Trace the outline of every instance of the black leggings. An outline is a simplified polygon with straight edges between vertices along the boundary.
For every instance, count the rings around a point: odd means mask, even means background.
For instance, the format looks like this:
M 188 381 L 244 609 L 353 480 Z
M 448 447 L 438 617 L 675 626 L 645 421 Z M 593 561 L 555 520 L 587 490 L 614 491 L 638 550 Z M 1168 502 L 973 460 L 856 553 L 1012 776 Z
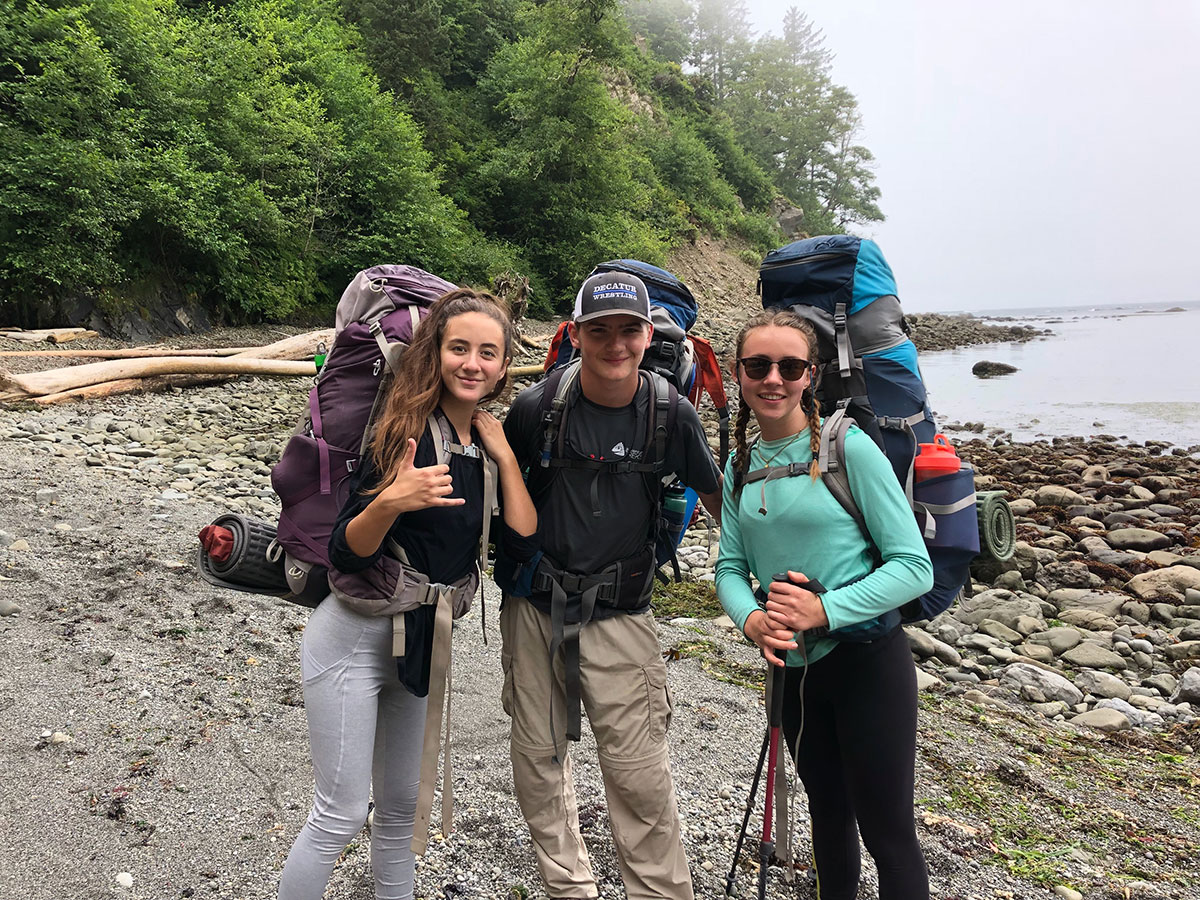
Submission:
M 804 725 L 796 764 L 807 793 L 812 823 L 812 839 L 819 900 L 853 900 L 857 892 L 860 872 L 859 833 L 879 872 L 880 900 L 929 900 L 927 868 L 916 833 L 913 801 L 917 711 L 915 667 L 903 629 L 899 628 L 869 644 L 845 642 L 811 666 L 804 684 Z M 801 667 L 788 667 L 785 678 L 783 728 L 789 748 L 795 748 L 801 725 Z

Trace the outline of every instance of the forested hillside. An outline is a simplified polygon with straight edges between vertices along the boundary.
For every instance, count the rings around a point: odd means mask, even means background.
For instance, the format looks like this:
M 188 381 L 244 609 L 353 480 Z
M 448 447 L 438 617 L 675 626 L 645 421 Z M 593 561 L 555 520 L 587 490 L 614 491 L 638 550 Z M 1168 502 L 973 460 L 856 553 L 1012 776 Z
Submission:
M 534 311 L 561 311 L 582 274 L 599 260 L 625 255 L 661 263 L 671 247 L 701 232 L 738 235 L 759 251 L 780 241 L 777 211 L 793 205 L 805 212 L 798 228 L 815 234 L 881 218 L 867 150 L 855 142 L 859 121 L 855 98 L 830 79 L 831 51 L 811 23 L 794 8 L 769 36 L 752 37 L 744 3 L 719 0 L 49 0 L 14 0 L 0 9 L 0 318 L 7 324 L 64 324 L 97 311 L 112 320 L 147 313 L 164 304 L 203 310 L 215 321 L 246 322 L 329 308 L 354 270 L 383 261 L 415 263 L 458 282 L 485 283 L 502 272 L 529 277 Z

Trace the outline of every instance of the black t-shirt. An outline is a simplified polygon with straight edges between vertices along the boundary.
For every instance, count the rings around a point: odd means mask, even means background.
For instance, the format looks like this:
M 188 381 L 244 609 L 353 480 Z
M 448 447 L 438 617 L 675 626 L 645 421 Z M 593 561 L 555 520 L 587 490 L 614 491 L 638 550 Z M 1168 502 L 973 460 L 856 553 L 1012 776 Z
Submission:
M 515 399 L 503 425 L 521 467 L 528 470 L 528 482 L 538 513 L 544 551 L 560 567 L 580 573 L 594 572 L 643 550 L 648 545 L 657 497 L 650 497 L 646 473 L 601 471 L 563 467 L 541 468 L 540 461 L 543 444 L 541 409 L 545 380 L 526 389 Z M 565 413 L 564 454 L 573 458 L 640 461 L 643 454 L 651 455 L 644 424 L 650 392 L 644 378 L 633 403 L 619 408 L 597 405 L 578 392 Z M 676 474 L 686 485 L 703 494 L 717 491 L 720 477 L 697 413 L 688 400 L 680 396 L 673 429 L 667 436 L 662 475 Z
M 378 484 L 381 476 L 367 452 L 350 480 L 350 494 L 339 515 L 328 546 L 331 564 L 340 571 L 351 573 L 368 569 L 387 549 L 389 537 L 405 549 L 410 565 L 436 583 L 450 584 L 467 575 L 478 562 L 483 516 L 483 459 L 452 453 L 448 463 L 452 480 L 451 496 L 465 498 L 464 505 L 427 508 L 401 514 L 395 520 L 379 549 L 369 557 L 358 557 L 347 545 L 345 534 L 348 523 L 368 505 L 375 496 L 363 494 Z M 398 660 L 401 681 L 417 696 L 427 695 L 435 606 L 430 605 L 405 613 L 406 654 Z M 497 517 L 492 524 L 491 537 L 503 545 L 506 553 L 520 562 L 531 558 L 538 548 L 538 536 L 522 537 Z M 436 450 L 428 427 L 418 442 L 414 462 L 417 467 L 437 465 Z M 473 428 L 471 439 L 478 444 L 478 434 Z
M 483 516 L 483 476 L 481 459 L 451 453 L 449 464 L 452 481 L 452 497 L 466 499 L 463 505 L 448 507 L 431 507 L 398 515 L 387 535 L 403 547 L 413 568 L 425 574 L 434 582 L 449 584 L 467 575 L 473 568 L 478 558 Z M 367 557 L 358 557 L 347 545 L 345 534 L 347 524 L 367 507 L 375 495 L 364 494 L 379 483 L 381 476 L 368 452 L 351 478 L 349 497 L 340 512 L 331 538 L 329 550 L 332 566 L 343 572 L 352 573 L 366 570 L 387 550 L 387 537 L 375 553 Z M 418 442 L 414 462 L 418 468 L 438 464 L 431 433 L 426 429 Z

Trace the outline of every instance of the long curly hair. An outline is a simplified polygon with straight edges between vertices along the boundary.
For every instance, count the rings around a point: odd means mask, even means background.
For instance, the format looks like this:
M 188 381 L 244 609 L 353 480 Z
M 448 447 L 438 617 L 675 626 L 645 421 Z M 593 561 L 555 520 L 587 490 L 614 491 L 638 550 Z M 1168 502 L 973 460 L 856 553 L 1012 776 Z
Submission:
M 420 440 L 428 418 L 440 402 L 443 388 L 441 373 L 441 346 L 447 323 L 458 315 L 474 312 L 483 313 L 500 325 L 504 338 L 503 356 L 506 363 L 512 358 L 513 332 L 506 305 L 491 293 L 464 288 L 459 288 L 444 295 L 435 301 L 416 329 L 410 346 L 402 355 L 384 408 L 375 425 L 370 448 L 372 461 L 382 475 L 378 490 L 390 482 L 410 438 Z M 484 400 L 493 400 L 502 393 L 507 383 L 507 364 L 496 385 Z
M 747 438 L 747 431 L 751 416 L 750 408 L 741 392 L 738 365 L 745 341 L 750 332 L 760 327 L 777 326 L 793 328 L 803 335 L 809 348 L 808 355 L 810 362 L 817 364 L 818 341 L 814 328 L 808 321 L 789 309 L 775 309 L 762 311 L 748 319 L 739 332 L 731 368 L 734 379 L 739 385 L 739 403 L 734 432 L 735 444 L 734 471 L 739 493 L 749 468 L 749 450 Z M 820 476 L 819 457 L 821 418 L 815 392 L 820 370 L 819 366 L 801 396 L 801 409 L 807 415 L 813 459 L 810 468 L 811 477 L 815 482 Z

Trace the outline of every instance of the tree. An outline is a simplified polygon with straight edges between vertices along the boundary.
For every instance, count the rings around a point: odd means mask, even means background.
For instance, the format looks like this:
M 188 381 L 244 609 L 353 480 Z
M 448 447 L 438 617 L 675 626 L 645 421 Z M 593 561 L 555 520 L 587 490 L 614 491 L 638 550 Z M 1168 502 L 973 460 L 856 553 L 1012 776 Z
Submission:
M 480 108 L 486 111 L 488 142 L 478 149 L 462 193 L 474 221 L 484 229 L 521 248 L 542 279 L 539 306 L 545 313 L 556 296 L 564 307 L 570 291 L 596 262 L 619 255 L 656 259 L 661 255 L 660 237 L 646 221 L 651 211 L 650 164 L 631 142 L 632 113 L 610 93 L 603 64 L 620 52 L 609 5 L 550 0 L 540 8 L 529 10 L 527 36 L 497 53 L 481 86 Z
M 696 11 L 691 61 L 712 85 L 715 99 L 720 102 L 726 98 L 734 83 L 741 77 L 745 58 L 751 44 L 751 32 L 745 0 L 698 0 Z
M 645 40 L 648 48 L 658 59 L 682 64 L 689 57 L 692 37 L 691 32 L 695 11 L 689 0 L 624 0 L 624 15 L 633 33 Z
M 371 75 L 353 46 L 354 36 L 320 0 L 246 0 L 217 8 L 180 8 L 158 0 L 95 0 L 57 9 L 30 3 L 6 13 L 0 37 L 8 64 L 0 72 L 0 103 L 6 111 L 0 133 L 0 287 L 31 317 L 70 297 L 88 295 L 112 311 L 125 312 L 170 293 L 203 303 L 233 319 L 284 315 L 296 306 L 334 298 L 354 270 L 384 259 L 403 259 L 457 278 L 481 279 L 494 269 L 512 265 L 512 253 L 478 235 L 440 189 L 419 130 Z
M 824 47 L 823 38 L 803 14 L 792 8 L 785 18 L 782 38 L 768 36 L 757 41 L 745 58 L 745 75 L 731 86 L 723 107 L 729 111 L 744 147 L 771 176 L 778 192 L 799 205 L 805 212 L 805 228 L 811 233 L 843 230 L 849 223 L 882 220 L 869 150 L 855 142 L 861 128 L 861 117 L 853 93 L 833 83 L 830 76 L 831 53 Z

